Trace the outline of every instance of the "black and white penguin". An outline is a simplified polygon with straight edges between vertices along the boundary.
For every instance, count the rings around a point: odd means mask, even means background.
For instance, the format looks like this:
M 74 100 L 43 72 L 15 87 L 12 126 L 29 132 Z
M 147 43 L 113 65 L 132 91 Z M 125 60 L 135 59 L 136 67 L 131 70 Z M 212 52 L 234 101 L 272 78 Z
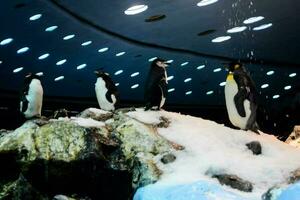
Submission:
M 145 92 L 145 104 L 146 102 L 145 110 L 154 109 L 160 110 L 163 106 L 165 103 L 167 92 L 167 83 L 168 85 L 166 66 L 167 68 L 168 64 L 165 60 L 158 58 L 151 63 L 151 66 L 150 71 L 146 81 Z
M 42 104 L 43 100 L 43 88 L 40 81 L 39 76 L 29 73 L 25 78 L 22 90 L 20 96 L 20 111 L 24 116 L 27 120 L 28 119 L 36 117 L 41 117 Z
M 229 118 L 232 124 L 237 127 L 244 130 L 251 130 L 258 133 L 258 127 L 256 122 L 257 106 L 257 94 L 256 89 L 254 83 L 249 74 L 241 63 L 237 62 L 231 62 L 228 67 L 229 72 L 227 76 L 225 88 L 225 94 L 226 106 Z
M 95 85 L 95 89 L 96 95 L 100 108 L 107 111 L 114 111 L 118 102 L 118 93 L 117 88 L 114 83 L 110 77 L 108 73 L 103 72 L 102 70 L 97 70 L 99 71 L 95 71 L 95 73 L 97 76 L 98 77 L 96 82 Z

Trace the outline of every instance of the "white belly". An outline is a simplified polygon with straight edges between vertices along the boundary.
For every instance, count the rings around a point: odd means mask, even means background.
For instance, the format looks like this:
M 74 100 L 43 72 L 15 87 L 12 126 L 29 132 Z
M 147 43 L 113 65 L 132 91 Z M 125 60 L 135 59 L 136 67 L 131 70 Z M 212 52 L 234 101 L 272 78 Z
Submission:
M 41 116 L 42 103 L 43 99 L 43 89 L 41 83 L 38 79 L 33 79 L 30 84 L 28 93 L 26 96 L 27 102 L 28 100 L 28 105 L 27 109 L 24 113 L 24 114 L 26 118 L 30 118 L 36 116 L 38 117 Z
M 246 115 L 245 117 L 241 117 L 238 112 L 235 105 L 234 101 L 234 97 L 237 93 L 238 91 L 238 87 L 235 81 L 229 80 L 226 81 L 225 90 L 225 96 L 226 106 L 228 114 L 230 120 L 233 125 L 242 129 L 246 129 L 246 126 L 251 113 L 250 106 L 250 102 L 249 100 L 245 100 L 244 103 L 245 113 L 246 111 Z
M 106 98 L 106 94 L 108 90 L 105 85 L 105 83 L 103 79 L 101 78 L 97 78 L 97 80 L 95 84 L 95 89 L 96 95 L 100 108 L 104 110 L 109 111 L 115 110 L 115 106 L 116 100 L 115 96 L 112 93 L 111 99 L 112 97 L 113 103 L 109 102 Z

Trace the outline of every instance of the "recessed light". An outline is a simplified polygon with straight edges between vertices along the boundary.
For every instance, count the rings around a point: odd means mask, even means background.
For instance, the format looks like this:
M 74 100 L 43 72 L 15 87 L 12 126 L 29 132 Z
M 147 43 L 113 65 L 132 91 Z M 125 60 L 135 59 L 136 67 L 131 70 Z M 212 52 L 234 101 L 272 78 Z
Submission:
M 205 65 L 201 65 L 197 67 L 197 70 L 201 70 L 201 69 L 205 68 Z
M 183 66 L 189 65 L 187 64 L 190 62 L 184 62 L 180 65 Z
M 88 65 L 84 63 L 85 64 L 81 64 L 76 67 L 77 69 L 78 70 L 79 70 L 84 68 Z
M 4 62 L 0 60 L 0 64 L 2 64 Z
M 126 53 L 124 52 L 120 52 L 115 55 L 116 56 L 118 57 L 124 55 Z
M 47 53 L 45 54 L 44 54 L 38 57 L 39 60 L 42 60 L 48 57 L 49 57 L 49 55 L 51 54 Z
M 82 46 L 86 46 L 91 44 L 93 42 L 91 41 L 88 41 L 84 42 L 80 45 Z
M 145 18 L 145 22 L 155 22 L 163 19 L 166 18 L 166 15 L 162 14 L 158 14 L 160 15 L 155 15 L 151 16 L 146 19 Z
M 101 53 L 106 51 L 110 48 L 106 47 L 105 47 L 100 49 L 99 48 L 98 52 Z
M 193 79 L 192 78 L 188 78 L 184 80 L 185 83 L 189 82 Z
M 167 60 L 166 63 L 170 63 L 169 64 L 174 62 L 174 60 Z
M 20 68 L 17 68 L 13 70 L 13 73 L 17 73 L 23 70 L 23 67 L 18 67 Z
M 198 4 L 197 2 L 197 6 L 198 6 L 200 7 L 205 6 L 218 2 L 218 0 L 201 0 Z
M 153 57 L 147 60 L 150 62 L 153 62 L 156 58 L 157 60 L 157 57 Z
M 280 95 L 275 95 L 274 94 L 273 99 L 276 99 L 280 97 Z
M 51 26 L 49 27 L 48 27 L 44 30 L 47 32 L 51 32 L 58 28 L 58 26 Z
M 288 90 L 292 88 L 289 84 L 288 86 L 286 86 L 285 85 L 284 90 Z
M 210 90 L 211 91 L 207 91 L 206 94 L 206 95 L 210 95 L 214 93 L 214 91 Z
M 217 68 L 212 71 L 214 72 L 219 72 L 223 69 L 219 68 Z
M 262 20 L 265 18 L 262 16 L 258 16 L 256 17 L 252 17 L 247 19 L 242 22 L 245 24 L 251 24 Z
M 64 76 L 60 76 L 58 77 L 57 77 L 53 80 L 55 81 L 59 81 L 64 79 Z
M 188 91 L 184 94 L 188 95 L 192 94 L 192 91 Z
M 68 60 L 65 59 L 63 59 L 59 61 L 55 64 L 57 65 L 60 66 L 58 65 L 62 65 Z
M 175 78 L 173 77 L 175 76 L 168 76 L 167 79 L 167 81 L 169 81 Z
M 68 40 L 74 38 L 76 36 L 73 34 L 71 34 L 66 36 L 62 39 L 64 40 Z
M 39 72 L 35 74 L 38 76 L 43 76 L 44 75 L 43 72 Z
M 243 26 L 239 27 L 235 27 L 228 30 L 227 29 L 227 33 L 236 33 L 241 32 L 247 29 L 247 27 L 246 26 Z
M 139 87 L 139 84 L 135 84 L 131 86 L 131 89 L 135 89 L 135 88 Z
M 28 19 L 31 21 L 33 21 L 41 18 L 42 16 L 42 14 L 37 14 L 32 16 Z
M 119 70 L 115 72 L 114 75 L 118 75 L 124 72 L 122 71 L 124 70 Z
M 264 24 L 253 28 L 254 31 L 258 31 L 261 30 L 266 29 L 272 26 L 272 23 L 267 23 L 269 24 Z
M 218 85 L 223 86 L 227 85 L 226 84 L 226 82 L 222 82 Z
M 119 83 L 115 83 L 115 86 L 119 86 L 120 84 Z
M 176 88 L 171 88 L 167 91 L 170 93 L 176 90 L 174 89 Z
M 1 47 L 2 46 L 6 45 L 12 42 L 14 40 L 11 38 L 7 38 L 3 40 L 0 42 Z
M 134 77 L 139 75 L 139 72 L 134 72 L 136 73 L 133 73 L 129 76 Z
M 294 73 L 289 74 L 289 77 L 294 77 L 298 74 Z
M 22 48 L 18 50 L 17 49 L 17 54 L 21 54 L 27 52 L 29 49 L 29 47 L 24 47 Z
M 269 76 L 274 74 L 274 71 L 272 70 L 270 71 L 269 71 L 265 74 L 269 75 Z
M 261 85 L 261 88 L 263 89 L 269 87 L 269 84 L 265 84 Z
M 212 40 L 213 43 L 218 43 L 226 41 L 232 38 L 230 37 L 232 36 L 220 36 L 222 37 L 218 37 Z
M 148 6 L 146 5 L 137 5 L 133 6 L 124 11 L 125 14 L 128 15 L 133 15 L 143 12 L 148 9 Z

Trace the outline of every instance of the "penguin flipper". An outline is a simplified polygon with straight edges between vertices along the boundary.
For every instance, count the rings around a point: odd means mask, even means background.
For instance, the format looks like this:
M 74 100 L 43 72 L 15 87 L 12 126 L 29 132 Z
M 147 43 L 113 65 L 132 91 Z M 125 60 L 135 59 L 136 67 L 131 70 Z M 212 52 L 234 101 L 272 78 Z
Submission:
M 244 106 L 244 100 L 245 100 L 247 95 L 247 91 L 244 89 L 240 89 L 238 93 L 235 95 L 234 100 L 235 106 L 237 110 L 237 111 L 241 117 L 246 117 L 246 114 Z
M 112 97 L 113 94 L 112 94 L 108 91 L 105 96 L 106 96 L 106 98 L 110 103 L 114 103 Z
M 29 103 L 27 99 L 26 100 L 26 96 L 23 96 L 20 102 L 20 110 L 23 114 L 27 109 L 28 107 L 28 103 Z

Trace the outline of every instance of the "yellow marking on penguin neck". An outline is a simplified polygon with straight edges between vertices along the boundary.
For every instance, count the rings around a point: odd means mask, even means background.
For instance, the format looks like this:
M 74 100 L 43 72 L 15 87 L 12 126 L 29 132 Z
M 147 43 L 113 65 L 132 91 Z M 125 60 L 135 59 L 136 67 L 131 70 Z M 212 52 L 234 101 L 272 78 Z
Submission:
M 230 72 L 227 76 L 227 79 L 225 80 L 230 81 L 234 80 L 233 74 L 231 73 Z

